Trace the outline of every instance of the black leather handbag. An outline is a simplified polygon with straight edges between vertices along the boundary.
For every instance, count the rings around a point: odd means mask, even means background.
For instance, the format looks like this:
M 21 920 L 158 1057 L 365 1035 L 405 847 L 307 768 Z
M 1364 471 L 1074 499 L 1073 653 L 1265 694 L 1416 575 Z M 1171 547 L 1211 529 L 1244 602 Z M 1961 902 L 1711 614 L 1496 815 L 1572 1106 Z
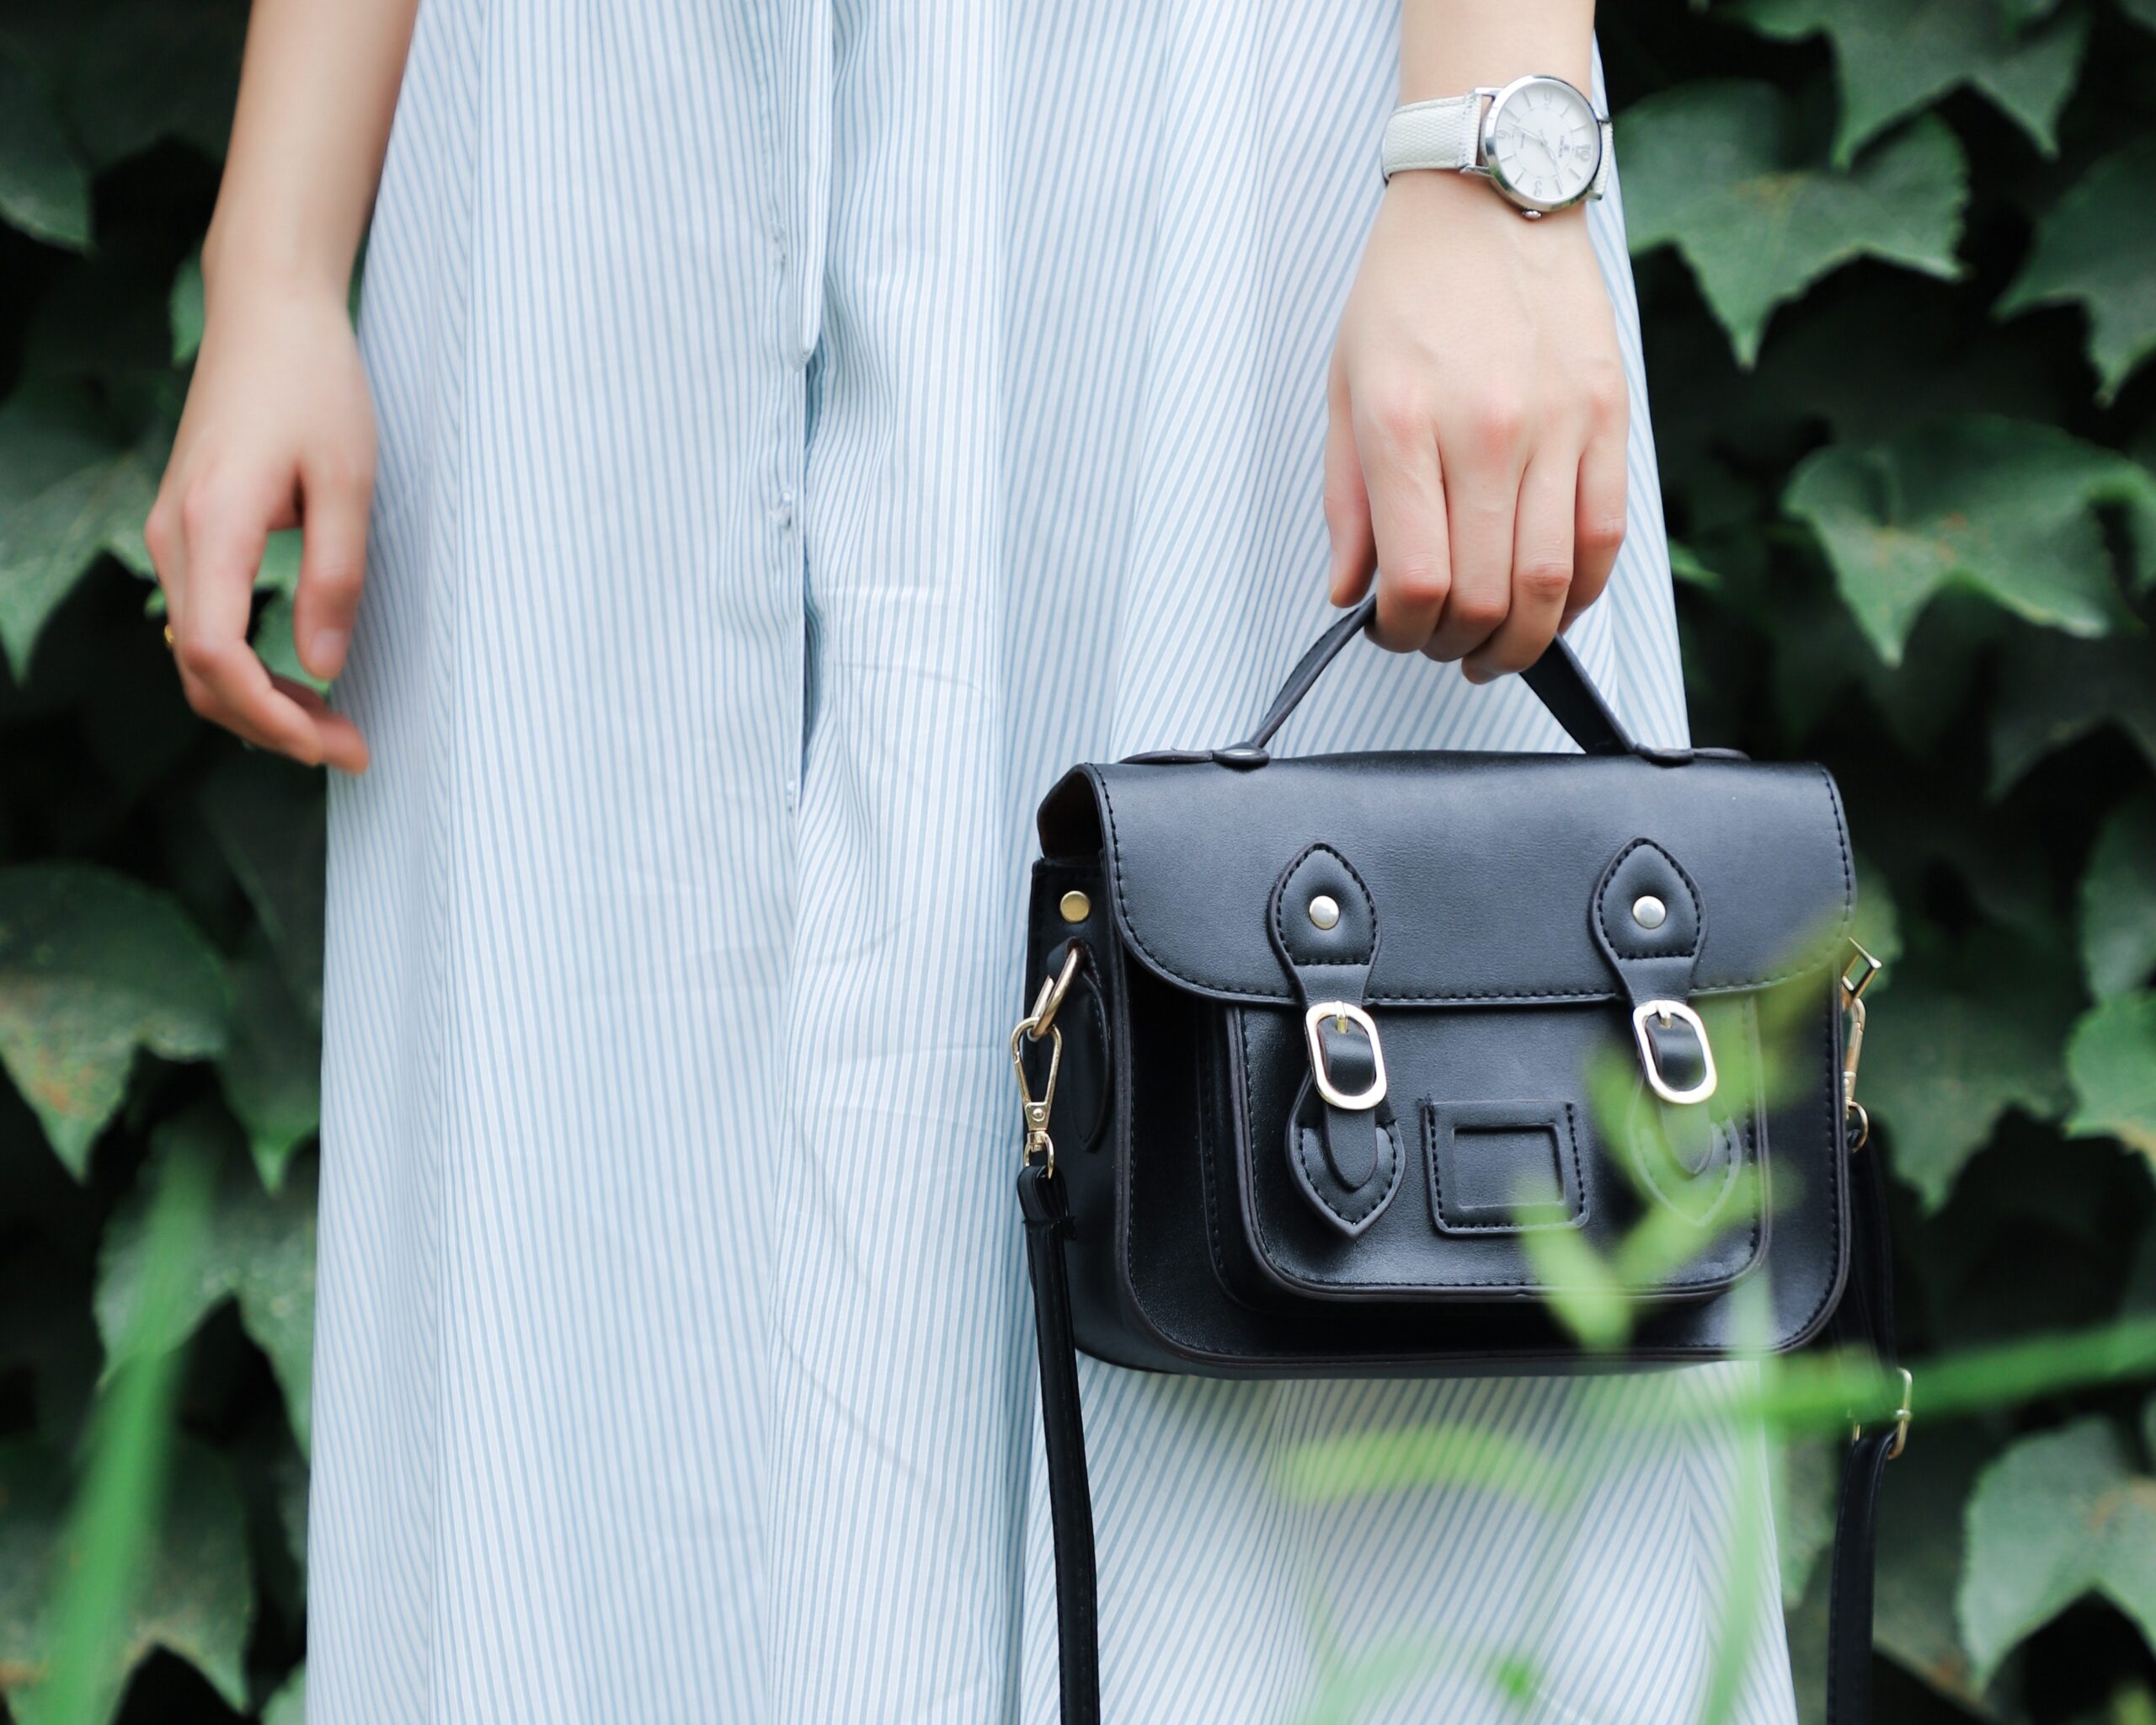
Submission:
M 1823 768 L 1635 745 L 1561 640 L 1524 676 L 1582 754 L 1379 753 L 1276 759 L 1266 745 L 1318 676 L 1374 614 L 1365 600 L 1312 645 L 1246 742 L 1073 768 L 1040 805 L 1027 959 L 1039 990 L 1011 1040 L 1026 1130 L 1019 1188 L 1033 1291 L 1056 1558 L 1064 1721 L 1099 1721 L 1095 1556 L 1075 1351 L 1136 1369 L 1235 1377 L 1436 1375 L 1623 1369 L 1720 1359 L 1761 1339 L 1739 1326 L 1739 1303 L 1769 1312 L 1767 1348 L 1854 1342 L 1895 1366 L 1882 1184 L 1853 1088 L 1872 960 L 1850 938 L 1855 881 L 1839 793 Z M 1844 1463 L 1832 1582 L 1828 1717 L 1836 1725 L 1868 1720 L 1875 1504 L 1884 1468 L 1907 1437 L 1907 1396 L 1895 1415 L 1855 1429 Z M 1684 1247 L 1621 1288 L 1634 1322 L 1620 1353 L 1588 1348 L 1556 1318 L 1544 1233 L 1570 1229 L 1598 1249 L 1667 1214 Z

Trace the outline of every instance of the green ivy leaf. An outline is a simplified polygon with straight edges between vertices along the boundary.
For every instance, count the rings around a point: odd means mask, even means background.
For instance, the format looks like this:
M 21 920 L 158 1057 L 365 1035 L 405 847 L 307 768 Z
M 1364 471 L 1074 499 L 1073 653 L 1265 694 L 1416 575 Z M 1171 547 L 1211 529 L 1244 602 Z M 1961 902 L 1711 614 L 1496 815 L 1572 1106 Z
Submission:
M 2036 762 L 2108 724 L 2121 730 L 2156 767 L 2156 659 L 2145 636 L 2122 635 L 2100 641 L 2080 641 L 2041 633 L 2020 642 L 2002 661 L 1989 713 L 1990 776 L 1987 791 L 1994 799 L 2005 794 Z
M 279 1192 L 266 1192 L 221 1110 L 206 1105 L 163 1124 L 153 1135 L 152 1159 L 137 1188 L 112 1219 L 102 1247 L 94 1305 L 109 1374 L 136 1353 L 162 1351 L 180 1343 L 226 1299 L 235 1300 L 243 1327 L 265 1354 L 282 1391 L 293 1431 L 303 1454 L 310 1443 L 316 1183 L 312 1162 L 298 1165 Z M 136 1308 L 142 1289 L 144 1225 L 152 1188 L 180 1157 L 207 1162 L 214 1170 L 214 1193 L 202 1255 L 179 1302 L 138 1325 Z
M 2087 34 L 2087 19 L 2072 12 L 2038 31 L 2019 31 L 1993 0 L 1750 0 L 1734 13 L 1761 33 L 1786 41 L 1824 33 L 1833 47 L 1842 108 L 1833 152 L 1836 166 L 1845 166 L 1865 143 L 1901 118 L 1930 106 L 1948 92 L 1963 85 L 1980 90 L 2020 126 L 2046 157 L 2057 154 L 2056 122 L 2076 77 Z
M 321 1047 L 319 1025 L 311 1011 L 294 998 L 281 969 L 265 958 L 239 961 L 229 968 L 234 1004 L 231 1038 L 218 1066 L 227 1100 L 244 1128 L 261 1182 L 273 1194 L 280 1188 L 291 1153 L 318 1130 L 319 1119 Z
M 1944 122 L 1928 115 L 1874 151 L 1849 174 L 1829 173 L 1797 164 L 1785 98 L 1762 83 L 1704 81 L 1683 85 L 1638 103 L 1616 121 L 1631 248 L 1639 254 L 1670 243 L 1684 256 L 1742 366 L 1752 366 L 1767 321 L 1776 307 L 1800 297 L 1817 278 L 1859 257 L 1876 257 L 1951 280 L 1960 273 L 1955 254 L 1967 190 L 1961 147 Z
M 1966 976 L 1942 975 L 1913 964 L 1905 965 L 1893 987 L 1891 1013 L 1884 1005 L 1868 1028 L 1859 1089 L 1874 1120 L 1887 1135 L 1892 1171 L 1918 1193 L 1927 1213 L 1945 1204 L 1963 1167 L 1989 1140 L 2001 1116 L 2014 1107 L 2047 1120 L 2063 1114 L 2067 1102 L 2058 1052 L 2073 1016 L 2072 996 L 2038 958 L 2000 938 L 1974 955 Z
M 292 1564 L 299 1591 L 298 1609 L 303 1613 L 307 1581 L 309 1530 L 309 1471 L 306 1461 L 288 1451 L 277 1463 L 275 1474 L 275 1518 L 285 1553 Z
M 2088 353 L 2099 375 L 2099 398 L 2108 403 L 2126 377 L 2156 350 L 2156 148 L 2154 132 L 2098 161 L 2041 219 L 2027 261 L 1995 307 L 2001 317 L 2045 304 L 2079 303 L 2088 314 Z
M 85 403 L 72 392 L 49 386 L 19 392 L 0 408 L 0 644 L 18 681 L 27 676 L 30 654 L 45 622 L 100 553 L 109 552 L 141 571 L 149 568 L 140 531 L 155 492 L 154 480 L 138 451 L 115 450 L 99 435 Z
M 260 1717 L 260 1725 L 305 1725 L 306 1670 L 304 1664 L 297 1668 L 270 1699 Z
M 2111 1600 L 2136 1621 L 2145 1637 L 2156 1641 L 2156 1481 L 2133 1476 L 2121 1437 L 2108 1420 L 2093 1418 L 2019 1440 L 1982 1472 L 1967 1509 L 1967 1556 L 1957 1601 L 1962 1631 L 1979 1680 L 1986 1680 L 2011 1648 L 2084 1594 L 2094 1592 Z
M 1920 423 L 1977 414 L 2047 422 L 2060 417 L 2058 368 L 2042 327 L 2028 323 L 1983 331 L 1983 339 L 1971 340 L 1963 288 L 1916 274 L 1871 272 L 1864 279 L 1838 281 L 1777 318 L 1774 340 L 1761 356 L 1753 387 L 1740 388 L 1704 378 L 1688 386 L 1711 403 L 1718 435 L 1743 449 L 1762 431 L 1780 435 L 1756 457 L 1764 474 L 1784 473 L 1817 440 L 1810 427 L 1823 423 L 1829 441 L 1860 444 L 1882 441 Z M 1655 403 L 1658 451 L 1662 409 Z
M 2001 1717 L 1972 1672 L 1957 1632 L 1955 1600 L 1963 1565 L 1965 1507 L 1973 1482 L 1989 1452 L 1981 1432 L 1964 1423 L 1924 1429 L 1921 1435 L 1923 1465 L 1902 1470 L 1881 1500 L 1875 1597 L 1875 1642 L 1879 1650 L 1980 1719 Z
M 2067 1063 L 2079 1105 L 2066 1128 L 2071 1136 L 2113 1136 L 2144 1155 L 2156 1159 L 2156 991 L 2143 991 L 2111 996 L 2084 1015 L 2075 1027 L 2067 1049 Z
M 168 299 L 168 316 L 172 334 L 172 357 L 174 366 L 184 365 L 198 353 L 203 333 L 205 318 L 205 290 L 200 248 L 184 261 L 175 275 Z
M 325 782 L 322 772 L 260 752 L 232 756 L 216 771 L 201 791 L 200 810 L 260 920 L 296 1000 L 318 1022 L 321 1003 L 327 832 Z
M 294 601 L 289 596 L 279 594 L 264 604 L 256 621 L 250 643 L 264 665 L 274 674 L 291 679 L 320 693 L 326 693 L 332 685 L 309 672 L 298 657 L 294 622 Z
M 56 1453 L 40 1441 L 16 1438 L 0 1441 L 0 1697 L 12 1696 L 42 1676 L 46 1658 L 44 1616 L 50 1589 L 54 1551 L 62 1527 L 67 1488 L 67 1474 Z
M 0 219 L 40 240 L 77 251 L 88 247 L 91 232 L 90 177 L 28 69 L 9 54 L 0 52 Z
M 256 1614 L 253 1583 L 242 1501 L 227 1461 L 195 1442 L 183 1439 L 176 1452 L 160 1530 L 131 1603 L 120 1659 L 107 1676 L 91 1718 L 99 1725 L 115 1717 L 133 1670 L 157 1648 L 167 1649 L 191 1663 L 231 1707 L 243 1710 L 248 1697 L 243 1658 Z M 18 1725 L 82 1725 L 82 1721 L 50 1719 L 40 1703 L 38 1684 L 48 1658 L 46 1610 L 58 1564 L 67 1561 L 61 1546 L 68 1478 L 57 1457 L 38 1444 L 18 1440 L 0 1445 L 0 1688 Z
M 30 1388 L 35 1430 L 57 1442 L 69 1442 L 78 1431 L 95 1394 L 99 1346 L 88 1310 L 85 1277 L 73 1253 L 63 1253 L 33 1233 L 29 1245 L 13 1245 L 0 1255 L 0 1375 L 19 1371 Z M 0 1192 L 0 1210 L 19 1231 L 32 1222 L 27 1206 L 9 1206 L 10 1194 Z M 48 1168 L 51 1161 L 40 1145 L 36 1153 Z M 0 1503 L 0 1520 L 7 1514 L 4 1503 Z
M 1886 876 L 1860 853 L 1854 860 L 1859 892 L 1851 935 L 1884 966 L 1872 992 L 1874 996 L 1885 993 L 1892 985 L 1894 975 L 1905 950 L 1897 908 Z
M 1784 494 L 1784 507 L 1816 532 L 1844 601 L 1882 661 L 1897 664 L 1916 618 L 1938 593 L 1956 585 L 1978 593 L 2025 619 L 2083 638 L 2109 632 L 2124 614 L 2096 508 L 2122 505 L 2132 515 L 2142 570 L 2156 557 L 2156 475 L 2117 452 L 2085 443 L 2054 427 L 1986 417 L 1937 421 L 1872 446 L 1828 446 L 1798 466 Z
M 247 10 L 240 0 L 197 0 L 179 6 L 164 0 L 78 0 L 83 24 L 68 72 L 68 118 L 99 170 L 144 150 L 165 138 L 177 138 L 215 159 L 223 156 L 233 113 Z
M 38 1116 L 59 1159 L 78 1179 L 86 1176 L 90 1146 L 120 1104 L 136 1051 L 144 1048 L 172 1060 L 202 1060 L 220 1054 L 226 1044 L 230 1001 L 218 955 L 172 901 L 110 870 L 80 863 L 44 863 L 0 869 L 0 1061 Z
M 1681 541 L 1672 538 L 1667 543 L 1672 574 L 1675 579 L 1710 592 L 1719 591 L 1723 585 L 1722 577 L 1703 561 L 1693 548 Z
M 2156 798 L 2144 789 L 2117 805 L 2100 826 L 2080 887 L 2081 943 L 2084 969 L 2091 992 L 2100 1000 L 2140 987 L 2156 967 Z

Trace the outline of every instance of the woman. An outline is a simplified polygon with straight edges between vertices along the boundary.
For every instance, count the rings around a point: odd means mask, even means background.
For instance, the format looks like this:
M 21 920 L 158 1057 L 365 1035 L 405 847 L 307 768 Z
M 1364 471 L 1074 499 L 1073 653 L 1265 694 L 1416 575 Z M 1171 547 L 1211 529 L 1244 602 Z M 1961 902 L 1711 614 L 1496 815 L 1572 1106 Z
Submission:
M 313 1721 L 1048 1721 L 1054 1710 L 1053 1599 L 1003 1060 L 1033 801 L 1070 761 L 1225 735 L 1251 713 L 1321 619 L 1321 567 L 1338 604 L 1378 580 L 1381 643 L 1464 667 L 1360 654 L 1299 718 L 1300 747 L 1553 746 L 1556 731 L 1512 681 L 1562 624 L 1641 735 L 1682 741 L 1684 714 L 1620 220 L 1614 198 L 1533 222 L 1458 174 L 1374 172 L 1391 105 L 1542 72 L 1590 84 L 1588 1 L 1104 0 L 1104 4 L 434 1 L 342 9 L 258 0 L 225 184 L 205 253 L 205 339 L 150 533 L 189 700 L 252 742 L 340 770 L 333 778 L 309 1687 Z M 1280 1718 L 1398 1647 L 1369 1717 L 1672 1721 L 1697 1705 L 1728 1600 L 1758 1599 L 1737 1717 L 1792 1717 L 1768 1573 L 1728 1574 L 1723 1535 L 1752 1500 L 1737 1439 L 1595 1426 L 1566 1385 L 1246 1385 L 1155 1381 L 1100 1366 L 1085 1379 L 1104 1573 L 1105 1716 L 1118 1723 Z M 1464 1487 L 1314 1503 L 1281 1489 L 1278 1466 L 1309 1437 L 1417 1421 L 1474 1422 L 1552 1459 L 1577 1488 L 1561 1518 Z M 250 579 L 269 530 L 304 526 L 296 644 L 334 702 L 270 677 L 246 646 Z M 357 345 L 343 295 L 373 204 Z

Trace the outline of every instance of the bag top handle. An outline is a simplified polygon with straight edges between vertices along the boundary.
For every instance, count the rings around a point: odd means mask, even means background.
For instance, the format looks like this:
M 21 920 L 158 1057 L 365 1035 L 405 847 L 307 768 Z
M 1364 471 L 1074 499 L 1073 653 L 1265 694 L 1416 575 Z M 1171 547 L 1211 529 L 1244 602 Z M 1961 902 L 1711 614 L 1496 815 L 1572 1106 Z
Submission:
M 1550 713 L 1586 754 L 1609 756 L 1635 752 L 1636 745 L 1561 636 L 1521 676 Z M 1342 615 L 1322 633 L 1293 668 L 1257 727 L 1246 740 L 1216 754 L 1216 757 L 1254 765 L 1263 759 L 1267 745 L 1349 639 L 1365 632 L 1376 611 L 1374 591 Z

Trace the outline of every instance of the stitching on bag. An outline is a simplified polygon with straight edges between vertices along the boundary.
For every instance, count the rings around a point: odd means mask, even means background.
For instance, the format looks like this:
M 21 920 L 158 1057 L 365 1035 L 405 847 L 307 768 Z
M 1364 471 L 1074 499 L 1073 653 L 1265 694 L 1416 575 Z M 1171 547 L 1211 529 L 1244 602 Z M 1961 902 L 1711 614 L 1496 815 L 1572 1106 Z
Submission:
M 1816 767 L 1828 795 L 1830 809 L 1831 824 L 1834 830 L 1844 875 L 1844 899 L 1843 920 L 1844 927 L 1853 921 L 1855 906 L 1855 887 L 1852 859 L 1847 833 L 1846 822 L 1838 788 L 1831 775 L 1822 765 Z
M 1312 1166 L 1311 1153 L 1320 1135 L 1301 1124 L 1295 1112 L 1291 1112 L 1288 1126 L 1308 1182 L 1304 1189 L 1342 1222 L 1354 1228 L 1381 1210 L 1394 1198 L 1404 1177 L 1405 1155 L 1396 1122 L 1390 1125 L 1372 1122 L 1391 1145 L 1394 1165 L 1390 1180 L 1360 1213 L 1351 1215 L 1332 1202 L 1322 1188 L 1317 1168 Z
M 1157 972 L 1190 987 L 1241 1000 L 1293 1001 L 1294 996 L 1287 990 L 1246 990 L 1235 983 L 1213 981 L 1171 964 L 1146 943 L 1133 919 L 1122 861 L 1119 830 L 1112 793 L 1105 780 L 1087 770 L 1107 817 L 1114 886 L 1123 933 Z M 1402 991 L 1366 994 L 1365 1006 L 1441 1002 L 1527 1003 L 1539 1001 L 1604 1001 L 1620 998 L 1618 990 L 1513 990 Z M 1766 989 L 1795 980 L 1824 968 L 1830 960 L 1823 957 L 1785 970 L 1693 987 L 1694 996 Z M 1843 923 L 1845 927 L 1853 912 L 1853 884 L 1847 841 L 1830 777 L 1821 767 L 1820 775 L 1828 786 L 1844 878 Z
M 1289 948 L 1286 928 L 1282 920 L 1288 882 L 1311 855 L 1321 851 L 1331 855 L 1348 873 L 1364 898 L 1371 933 L 1369 955 L 1360 961 L 1366 966 L 1374 963 L 1379 941 L 1378 918 L 1373 895 L 1353 863 L 1338 849 L 1321 841 L 1307 845 L 1283 870 L 1273 890 L 1272 917 L 1276 943 L 1281 957 L 1292 968 L 1299 965 Z M 1355 960 L 1332 961 L 1352 964 Z
M 1831 1152 L 1839 1140 L 1834 1111 L 1840 1103 L 1839 1072 L 1834 1049 L 1835 1017 L 1832 1012 L 1822 1018 L 1822 1036 L 1829 1081 L 1823 1091 L 1827 1097 L 1825 1120 L 1830 1179 L 1834 1191 L 1828 1206 L 1831 1245 L 1834 1263 L 1840 1263 L 1843 1254 L 1842 1226 L 1843 1200 L 1846 1188 L 1844 1156 Z M 1837 1293 L 1837 1279 L 1830 1274 L 1820 1296 L 1796 1333 L 1803 1335 L 1820 1322 Z
M 1643 836 L 1625 845 L 1606 868 L 1596 896 L 1597 914 L 1609 953 L 1614 962 L 1649 962 L 1661 959 L 1688 957 L 1695 961 L 1704 947 L 1706 913 L 1703 894 L 1682 863 L 1663 846 Z M 1609 917 L 1609 895 L 1624 861 L 1636 849 L 1651 847 L 1672 865 L 1691 899 L 1695 927 L 1694 938 L 1688 948 L 1679 952 L 1628 954 L 1617 951 L 1618 937 Z
M 1580 1226 L 1587 1218 L 1583 1171 L 1573 1119 L 1573 1105 L 1567 1100 L 1558 1104 L 1557 1129 L 1572 1162 L 1576 1204 L 1565 1220 L 1539 1223 L 1454 1223 L 1445 1217 L 1436 1142 L 1438 1103 L 1426 1096 L 1420 1103 L 1422 1136 L 1430 1181 L 1433 1213 L 1441 1229 L 1449 1232 L 1489 1234 L 1542 1231 Z M 1520 1122 L 1523 1127 L 1534 1127 L 1543 1122 Z

